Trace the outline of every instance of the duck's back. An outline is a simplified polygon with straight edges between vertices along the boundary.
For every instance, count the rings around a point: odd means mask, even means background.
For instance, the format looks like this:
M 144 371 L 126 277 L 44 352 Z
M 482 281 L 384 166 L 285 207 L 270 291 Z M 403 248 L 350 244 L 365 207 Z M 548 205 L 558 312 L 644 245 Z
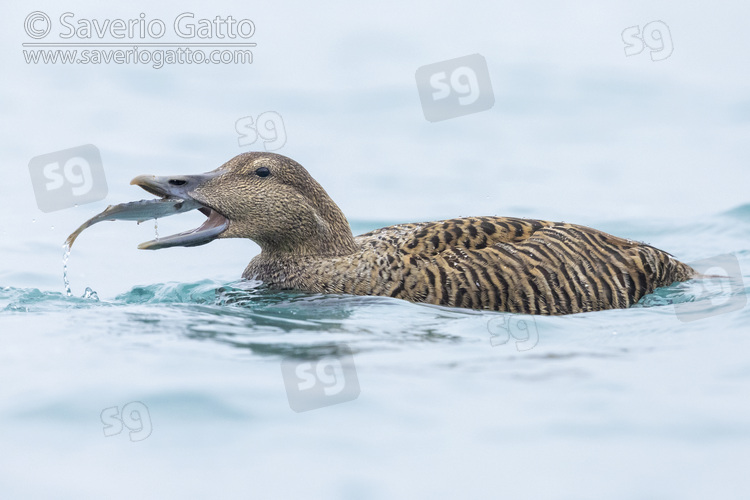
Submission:
M 565 223 L 502 217 L 477 217 L 391 226 L 358 236 L 355 240 L 362 250 L 356 257 L 356 280 L 346 272 L 342 273 L 341 291 L 348 293 L 391 296 L 412 301 L 459 307 L 537 314 L 562 314 L 628 307 L 656 288 L 692 278 L 694 270 L 665 252 L 645 244 L 616 237 L 591 228 Z

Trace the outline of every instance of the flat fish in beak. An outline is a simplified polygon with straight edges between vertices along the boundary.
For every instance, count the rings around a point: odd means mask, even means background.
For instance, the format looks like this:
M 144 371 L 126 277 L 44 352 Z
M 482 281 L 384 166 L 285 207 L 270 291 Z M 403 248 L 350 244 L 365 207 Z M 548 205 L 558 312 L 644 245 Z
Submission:
M 73 243 L 83 230 L 101 221 L 110 221 L 121 220 L 142 222 L 150 219 L 154 219 L 169 216 L 199 208 L 201 208 L 200 204 L 192 200 L 185 200 L 177 198 L 164 198 L 160 199 L 143 200 L 108 206 L 104 211 L 85 222 L 66 239 L 66 244 L 68 248 L 72 247 Z

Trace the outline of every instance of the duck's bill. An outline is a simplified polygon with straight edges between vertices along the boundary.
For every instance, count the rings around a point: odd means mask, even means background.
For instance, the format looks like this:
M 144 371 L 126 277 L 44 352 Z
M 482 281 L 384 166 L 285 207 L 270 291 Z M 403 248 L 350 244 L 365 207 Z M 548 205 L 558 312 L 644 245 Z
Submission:
M 186 200 L 186 205 L 192 208 L 180 210 L 179 212 L 197 209 L 207 217 L 206 221 L 199 227 L 191 230 L 141 243 L 137 248 L 153 250 L 178 246 L 190 247 L 202 245 L 210 242 L 219 237 L 229 226 L 229 220 L 220 213 L 196 200 L 189 194 L 195 187 L 215 174 L 211 173 L 202 175 L 171 177 L 160 177 L 149 175 L 138 176 L 132 180 L 131 184 L 140 186 L 147 191 L 168 200 L 175 199 Z
M 229 225 L 229 221 L 224 217 L 214 210 L 203 207 L 198 209 L 203 213 L 207 215 L 206 221 L 199 227 L 191 230 L 145 242 L 138 245 L 138 249 L 145 249 L 154 250 L 177 246 L 189 247 L 202 245 L 211 242 L 227 229 Z

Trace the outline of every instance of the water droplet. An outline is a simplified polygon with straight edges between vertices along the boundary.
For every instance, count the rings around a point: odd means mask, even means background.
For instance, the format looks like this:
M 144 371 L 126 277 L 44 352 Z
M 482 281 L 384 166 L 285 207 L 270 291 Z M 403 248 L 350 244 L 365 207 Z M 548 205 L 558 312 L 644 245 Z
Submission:
M 63 255 L 63 279 L 65 288 L 66 296 L 70 297 L 72 294 L 68 277 L 68 261 L 70 254 L 70 246 L 66 243 L 62 246 L 64 254 Z
M 159 238 L 158 225 L 158 219 L 155 218 L 154 221 L 155 239 L 156 240 L 160 239 Z
M 50 230 L 54 230 L 54 226 L 50 226 Z
M 32 223 L 35 223 L 36 221 L 36 219 L 32 219 Z

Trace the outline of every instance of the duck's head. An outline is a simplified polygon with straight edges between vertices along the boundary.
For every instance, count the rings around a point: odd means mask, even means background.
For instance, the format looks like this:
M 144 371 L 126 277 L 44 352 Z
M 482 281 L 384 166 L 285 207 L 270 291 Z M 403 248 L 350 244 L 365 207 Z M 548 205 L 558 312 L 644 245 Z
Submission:
M 166 198 L 178 198 L 194 202 L 207 219 L 199 228 L 144 243 L 138 246 L 143 249 L 157 249 L 175 246 L 193 246 L 205 244 L 217 238 L 248 238 L 259 244 L 263 252 L 269 254 L 323 255 L 342 255 L 354 252 L 354 241 L 346 218 L 324 190 L 299 163 L 284 156 L 272 153 L 251 152 L 238 155 L 217 169 L 204 174 L 168 176 L 139 175 L 130 182 L 151 193 Z

